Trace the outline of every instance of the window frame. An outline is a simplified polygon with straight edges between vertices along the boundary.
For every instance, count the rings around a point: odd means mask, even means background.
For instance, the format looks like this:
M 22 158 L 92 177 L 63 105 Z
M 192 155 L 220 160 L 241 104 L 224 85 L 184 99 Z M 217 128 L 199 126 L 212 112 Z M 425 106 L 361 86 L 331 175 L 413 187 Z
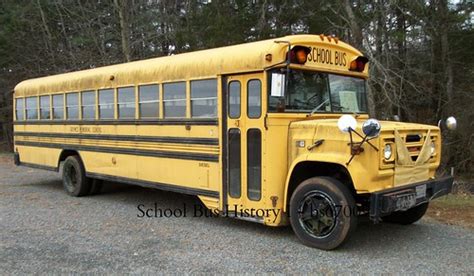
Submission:
M 188 85 L 189 81 L 185 80 L 180 80 L 176 81 L 164 82 L 161 83 L 162 93 L 162 98 L 163 106 L 162 104 L 163 110 L 163 119 L 184 119 L 188 118 Z M 184 84 L 185 89 L 184 92 L 184 98 L 182 99 L 165 99 L 166 90 L 165 89 L 166 85 L 174 84 L 178 84 L 180 83 Z M 185 110 L 184 116 L 180 117 L 167 117 L 166 114 L 166 102 L 178 102 L 180 101 L 184 101 L 185 105 L 184 106 L 184 112 Z
M 63 95 L 65 95 L 65 109 L 64 107 L 65 112 L 65 116 L 66 120 L 79 120 L 81 119 L 80 114 L 81 103 L 80 102 L 80 92 L 74 92 L 70 91 L 72 92 L 67 92 Z M 71 94 L 76 94 L 77 96 L 77 105 L 69 105 L 68 100 L 68 95 L 73 95 Z M 68 112 L 71 107 L 76 107 L 77 109 L 77 118 L 70 119 L 69 112 Z
M 29 97 L 25 97 L 25 120 L 39 120 L 39 105 L 38 100 L 39 102 L 39 97 L 37 96 L 31 96 Z M 28 110 L 36 110 L 36 118 L 34 119 L 28 119 Z M 28 108 L 27 103 L 28 103 L 28 99 L 34 99 L 32 98 L 36 99 L 35 103 L 35 108 Z
M 228 181 L 227 186 L 228 191 L 226 196 L 233 198 L 238 199 L 242 197 L 242 185 L 243 187 L 242 170 L 244 169 L 242 166 L 242 135 L 243 131 L 239 128 L 233 127 L 226 130 L 228 138 L 226 142 L 227 152 L 226 160 L 227 164 L 227 170 L 226 172 Z M 232 169 L 236 169 L 237 173 L 232 173 Z
M 26 119 L 25 109 L 26 107 L 26 102 L 25 97 L 17 97 L 19 98 L 15 98 L 15 121 L 25 121 Z M 20 119 L 18 119 L 18 110 L 19 112 L 18 105 L 18 100 L 21 100 L 22 102 L 22 106 L 21 110 L 22 118 Z
M 219 106 L 218 99 L 218 91 L 219 91 L 218 87 L 219 85 L 218 78 L 204 78 L 202 79 L 190 79 L 189 82 L 189 95 L 190 101 L 189 99 L 190 105 L 190 118 L 195 119 L 214 119 L 218 118 L 218 104 Z M 193 98 L 192 95 L 192 83 L 194 82 L 205 81 L 209 81 L 214 79 L 216 84 L 215 89 L 216 87 L 215 93 L 215 97 L 209 97 Z M 215 115 L 216 116 L 212 117 L 205 116 L 207 117 L 197 116 L 193 116 L 193 101 L 197 101 L 195 100 L 215 100 L 216 104 L 215 105 Z
M 154 82 L 152 83 L 141 83 L 136 86 L 137 101 L 136 104 L 136 111 L 138 114 L 138 119 L 141 120 L 147 120 L 160 119 L 163 108 L 162 107 L 162 85 L 163 84 Z M 155 101 L 142 102 L 140 97 L 141 95 L 141 87 L 145 87 L 147 86 L 156 86 L 157 90 L 157 100 Z M 156 103 L 156 116 L 150 117 L 142 117 L 141 109 L 141 105 L 143 104 L 147 104 L 148 103 Z
M 228 88 L 227 99 L 227 114 L 228 118 L 233 119 L 240 119 L 242 116 L 242 84 L 240 80 L 232 80 L 226 85 L 228 85 L 227 90 Z M 235 117 L 231 116 L 231 101 L 230 103 L 231 90 L 230 88 L 232 83 L 238 83 L 239 85 L 239 105 L 238 112 L 239 110 L 238 116 Z
M 57 93 L 55 94 L 51 94 L 51 116 L 52 120 L 64 120 L 65 118 L 65 93 Z M 60 108 L 62 111 L 62 118 L 54 118 L 54 111 Z M 54 98 L 60 96 L 61 96 L 61 106 L 55 106 L 54 103 Z
M 260 119 L 262 116 L 263 111 L 262 113 L 263 99 L 262 91 L 263 89 L 262 80 L 258 78 L 253 78 L 246 81 L 246 89 L 247 93 L 246 98 L 247 102 L 246 107 L 247 117 L 251 119 Z M 259 96 L 260 101 L 259 108 L 259 112 L 258 117 L 250 116 L 250 112 L 249 107 L 250 107 L 249 102 L 250 97 L 249 88 L 249 83 L 253 81 L 258 81 L 260 85 Z
M 119 120 L 132 120 L 136 119 L 137 103 L 137 86 L 133 85 L 123 85 L 125 86 L 120 86 L 115 88 L 116 94 L 116 110 L 117 114 L 116 119 Z M 132 88 L 133 90 L 133 108 L 134 108 L 133 117 L 121 117 L 120 112 L 120 106 L 126 104 L 132 103 L 132 102 L 120 102 L 120 92 L 118 92 L 122 89 L 126 89 L 128 88 Z
M 367 93 L 368 79 L 361 76 L 348 75 L 341 73 L 330 72 L 319 70 L 313 70 L 306 68 L 298 68 L 290 67 L 290 70 L 297 70 L 314 72 L 319 73 L 329 74 L 347 77 L 351 77 L 364 80 L 365 82 L 365 99 L 366 105 L 367 110 L 359 112 L 340 112 L 332 110 L 332 101 L 331 90 L 330 87 L 328 91 L 329 97 L 329 103 L 331 106 L 331 111 L 317 112 L 317 114 L 358 114 L 362 115 L 364 114 L 368 114 L 368 95 Z M 271 73 L 275 70 L 285 68 L 283 67 L 275 67 L 265 71 L 265 79 L 267 86 L 264 93 L 266 94 L 266 113 L 277 114 L 308 114 L 308 112 L 302 111 L 286 111 L 280 112 L 272 109 L 270 105 L 272 96 L 271 95 Z M 329 86 L 329 81 L 327 85 Z
M 116 100 L 116 88 L 112 88 L 108 87 L 110 88 L 105 88 L 97 89 L 97 116 L 98 120 L 115 120 L 116 108 L 117 105 Z M 112 97 L 113 101 L 114 102 L 110 103 L 101 104 L 100 99 L 100 92 L 102 91 L 111 91 L 112 93 Z M 112 108 L 112 118 L 101 118 L 101 106 L 106 106 L 104 105 L 110 106 L 111 104 Z
M 97 90 L 95 89 L 88 89 L 90 90 L 85 89 L 87 90 L 82 90 L 80 93 L 80 118 L 83 120 L 89 121 L 96 120 L 97 116 Z M 84 107 L 91 107 L 92 105 L 94 113 L 94 114 L 92 118 L 84 118 Z M 84 94 L 93 94 L 94 104 L 84 104 Z
M 247 198 L 252 201 L 260 201 L 262 198 L 262 186 L 263 182 L 262 175 L 263 171 L 262 170 L 262 130 L 257 127 L 251 127 L 246 130 L 246 141 L 247 161 L 246 167 L 247 175 Z M 255 165 L 258 169 L 258 178 L 256 183 L 253 182 L 251 176 L 256 171 L 252 171 L 253 167 L 249 165 Z M 258 133 L 258 147 L 255 151 L 251 151 L 256 147 L 257 143 L 251 143 L 256 141 L 251 142 L 251 138 L 257 138 L 255 137 L 251 137 L 251 133 Z M 259 195 L 254 197 L 252 193 L 252 188 L 256 188 L 255 192 Z M 250 152 L 253 152 L 255 155 L 251 156 Z
M 50 94 L 46 95 L 43 95 L 39 96 L 39 119 L 42 120 L 51 120 L 52 116 L 51 111 L 51 101 L 52 99 Z M 42 110 L 44 109 L 42 106 L 42 98 L 44 98 L 47 97 L 48 99 L 48 110 L 49 118 L 43 118 L 42 114 Z

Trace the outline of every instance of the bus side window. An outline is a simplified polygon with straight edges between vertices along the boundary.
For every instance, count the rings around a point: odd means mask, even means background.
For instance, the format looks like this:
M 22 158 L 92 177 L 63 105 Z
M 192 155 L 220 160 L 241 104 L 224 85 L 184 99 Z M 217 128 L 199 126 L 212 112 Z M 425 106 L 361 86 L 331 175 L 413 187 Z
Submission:
M 186 82 L 179 82 L 177 83 L 167 83 L 163 85 L 164 118 L 186 118 Z
M 257 79 L 252 79 L 254 80 L 249 80 L 247 84 L 247 96 L 248 102 L 247 107 L 248 117 L 251 118 L 259 118 L 261 115 L 261 81 Z
M 82 107 L 82 119 L 89 120 L 94 120 L 95 118 L 96 100 L 95 91 L 85 91 L 81 93 L 82 99 L 82 103 L 81 101 Z
M 241 198 L 241 134 L 240 129 L 236 128 L 231 128 L 228 132 L 228 158 L 228 192 L 231 197 L 236 198 Z
M 68 120 L 79 119 L 79 94 L 77 93 L 67 93 L 66 96 L 66 117 Z
M 151 85 L 145 85 L 139 86 L 139 118 L 159 118 L 159 85 L 155 84 Z
M 15 104 L 15 108 L 16 120 L 19 121 L 25 120 L 24 119 L 24 98 L 17 98 Z
M 62 94 L 58 94 L 60 95 L 53 95 L 53 107 L 52 111 L 53 113 L 52 115 L 53 119 L 57 119 L 59 120 L 64 119 L 64 95 Z
M 37 120 L 38 118 L 38 108 L 37 104 L 38 100 L 38 97 L 34 96 L 35 97 L 27 97 L 26 100 L 26 119 L 29 120 Z
M 259 201 L 261 198 L 261 148 L 261 133 L 260 129 L 253 128 L 248 130 L 247 135 L 247 177 L 248 181 L 247 188 L 247 192 L 248 198 L 255 201 Z
M 228 111 L 229 117 L 233 119 L 240 118 L 241 112 L 241 86 L 239 81 L 233 81 L 229 83 L 229 87 L 228 106 Z
M 201 80 L 191 81 L 191 117 L 196 118 L 217 118 L 217 79 L 210 79 L 208 80 Z
M 48 95 L 44 96 L 41 96 L 40 99 L 40 119 L 50 119 L 50 96 Z
M 123 88 L 118 88 L 118 118 L 121 119 L 134 119 L 135 117 L 135 87 L 125 87 Z
M 99 110 L 98 108 L 99 114 L 99 119 L 114 119 L 114 90 L 112 89 L 102 89 L 104 90 L 99 90 Z

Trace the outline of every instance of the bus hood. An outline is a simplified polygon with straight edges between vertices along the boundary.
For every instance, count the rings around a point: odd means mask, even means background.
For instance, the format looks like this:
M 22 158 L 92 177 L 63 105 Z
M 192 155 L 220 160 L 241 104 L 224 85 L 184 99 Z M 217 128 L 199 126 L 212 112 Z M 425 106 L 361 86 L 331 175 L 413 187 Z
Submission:
M 415 123 L 411 123 L 392 121 L 380 121 L 381 127 L 381 132 L 394 131 L 395 129 L 400 130 L 430 130 L 439 131 L 439 128 L 436 126 Z M 298 128 L 328 128 L 332 129 L 335 128 L 340 134 L 340 131 L 337 127 L 338 119 L 311 119 L 307 120 L 292 122 L 289 129 Z M 363 119 L 357 119 L 357 126 L 356 130 L 362 134 L 362 129 L 361 131 L 362 124 L 367 120 Z
M 389 121 L 380 121 L 381 131 L 379 136 L 370 140 L 371 145 L 366 143 L 362 144 L 363 151 L 357 153 L 349 165 L 348 162 L 352 154 L 350 142 L 350 133 L 341 132 L 338 127 L 338 119 L 311 119 L 290 123 L 290 148 L 299 147 L 301 150 L 295 149 L 289 154 L 295 158 L 300 154 L 308 154 L 308 159 L 315 158 L 319 161 L 338 163 L 362 174 L 374 174 L 378 171 L 387 170 L 393 171 L 394 176 L 391 185 L 398 186 L 419 181 L 427 180 L 434 172 L 439 164 L 441 148 L 441 141 L 440 132 L 437 126 Z M 363 136 L 362 125 L 366 119 L 358 119 L 357 123 L 356 132 Z M 383 157 L 386 145 L 389 145 L 391 154 L 389 158 Z M 359 142 L 363 139 L 352 132 L 353 142 Z M 318 160 L 318 158 L 325 158 L 325 160 Z M 314 148 L 311 146 L 318 144 Z M 304 144 L 305 148 L 300 147 Z

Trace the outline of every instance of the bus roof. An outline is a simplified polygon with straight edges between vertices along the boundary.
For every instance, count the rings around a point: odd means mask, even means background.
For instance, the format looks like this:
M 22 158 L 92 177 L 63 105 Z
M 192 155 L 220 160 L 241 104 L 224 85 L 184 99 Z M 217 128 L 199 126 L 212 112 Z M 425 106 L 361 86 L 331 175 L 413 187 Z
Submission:
M 293 35 L 283 37 L 236 45 L 149 59 L 78 71 L 21 81 L 15 88 L 15 97 L 32 96 L 51 93 L 68 92 L 124 86 L 155 82 L 163 82 L 215 77 L 219 75 L 258 71 L 276 64 L 284 62 L 288 47 L 287 43 L 279 43 L 275 41 L 287 41 L 293 45 L 309 45 L 315 47 L 322 47 L 343 51 L 351 57 L 362 55 L 359 51 L 346 43 L 318 35 Z M 272 55 L 271 61 L 266 60 L 267 53 Z M 358 75 L 366 76 L 366 71 Z

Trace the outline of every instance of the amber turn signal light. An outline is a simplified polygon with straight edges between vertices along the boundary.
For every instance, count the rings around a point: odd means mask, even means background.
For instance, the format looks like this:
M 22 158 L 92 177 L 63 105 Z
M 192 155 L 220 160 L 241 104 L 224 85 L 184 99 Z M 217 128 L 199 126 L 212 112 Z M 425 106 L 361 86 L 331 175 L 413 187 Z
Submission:
M 295 46 L 290 52 L 290 62 L 293 63 L 302 64 L 302 65 L 306 63 L 308 54 L 310 53 L 310 49 L 308 47 L 300 46 Z
M 351 61 L 349 69 L 351 71 L 363 72 L 365 69 L 365 67 L 368 62 L 369 61 L 367 57 L 362 56 L 358 56 L 357 58 Z

